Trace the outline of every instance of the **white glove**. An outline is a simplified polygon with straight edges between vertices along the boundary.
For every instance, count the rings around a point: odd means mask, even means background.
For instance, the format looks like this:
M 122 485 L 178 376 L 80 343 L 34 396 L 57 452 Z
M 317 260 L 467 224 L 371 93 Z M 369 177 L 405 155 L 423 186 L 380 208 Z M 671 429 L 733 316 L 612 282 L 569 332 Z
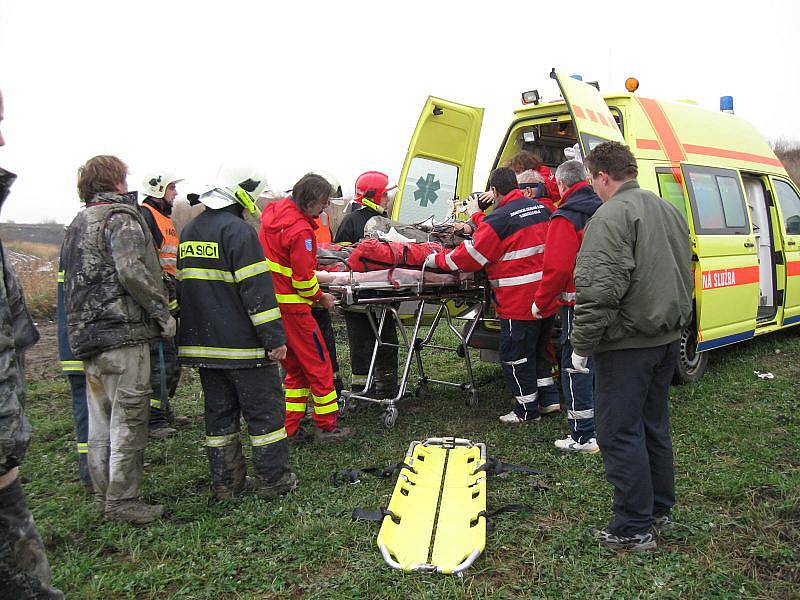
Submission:
M 579 373 L 589 373 L 588 362 L 589 358 L 579 355 L 577 352 L 573 351 L 572 356 L 572 364 L 575 371 Z
M 175 337 L 177 328 L 177 324 L 175 319 L 171 316 L 168 316 L 166 320 L 162 323 L 159 323 L 160 331 L 160 337 L 164 339 L 170 339 Z
M 534 301 L 531 308 L 533 318 L 536 319 L 540 319 L 541 317 L 541 313 L 540 309 L 536 304 Z
M 436 268 L 436 263 L 435 261 L 436 253 L 433 253 L 428 255 L 425 259 L 424 264 L 425 269 Z

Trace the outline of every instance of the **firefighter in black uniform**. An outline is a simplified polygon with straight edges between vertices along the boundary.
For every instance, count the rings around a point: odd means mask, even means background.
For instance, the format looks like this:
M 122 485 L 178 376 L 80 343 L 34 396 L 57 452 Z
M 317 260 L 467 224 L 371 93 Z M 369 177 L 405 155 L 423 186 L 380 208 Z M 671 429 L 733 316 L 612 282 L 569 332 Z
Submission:
M 387 191 L 395 188 L 388 186 L 389 180 L 387 175 L 376 171 L 369 171 L 359 176 L 356 181 L 355 201 L 363 206 L 347 214 L 337 230 L 334 243 L 357 243 L 363 238 L 365 225 L 372 217 L 384 215 L 388 197 Z M 351 389 L 360 390 L 365 385 L 375 342 L 375 336 L 367 315 L 363 312 L 344 311 L 351 359 Z M 381 346 L 378 352 L 374 377 L 375 384 L 374 393 L 379 397 L 392 398 L 396 393 L 397 387 L 398 339 L 396 326 L 393 315 L 387 313 L 382 334 L 382 341 L 396 346 Z
M 228 498 L 252 486 L 246 476 L 240 436 L 240 415 L 244 416 L 251 442 L 256 494 L 264 498 L 272 498 L 293 490 L 299 481 L 289 466 L 286 432 L 284 428 L 285 406 L 277 364 L 286 354 L 285 337 L 268 267 L 255 230 L 244 220 L 243 209 L 256 213 L 255 200 L 266 187 L 266 179 L 253 168 L 222 168 L 218 177 L 217 187 L 199 196 L 206 210 L 186 225 L 181 234 L 178 257 L 178 297 L 182 318 L 178 348 L 182 363 L 198 367 L 205 398 L 206 443 L 213 488 L 218 498 Z

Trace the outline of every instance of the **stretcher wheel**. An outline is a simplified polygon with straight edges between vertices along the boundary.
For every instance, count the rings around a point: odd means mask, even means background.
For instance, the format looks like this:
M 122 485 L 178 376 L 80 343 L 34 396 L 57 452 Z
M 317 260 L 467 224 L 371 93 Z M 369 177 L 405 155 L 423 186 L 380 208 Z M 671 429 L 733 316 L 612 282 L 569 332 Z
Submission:
M 418 398 L 423 399 L 427 398 L 429 393 L 427 384 L 420 384 L 415 391 L 415 396 Z
M 478 391 L 476 390 L 472 390 L 467 398 L 466 403 L 469 406 L 477 406 L 479 398 Z
M 339 409 L 339 417 L 346 417 L 353 407 L 352 408 L 351 402 L 353 402 L 346 397 L 347 396 L 341 395 L 338 401 Z
M 388 407 L 385 411 L 382 417 L 383 424 L 387 429 L 391 428 L 395 425 L 398 415 L 397 409 L 393 407 Z

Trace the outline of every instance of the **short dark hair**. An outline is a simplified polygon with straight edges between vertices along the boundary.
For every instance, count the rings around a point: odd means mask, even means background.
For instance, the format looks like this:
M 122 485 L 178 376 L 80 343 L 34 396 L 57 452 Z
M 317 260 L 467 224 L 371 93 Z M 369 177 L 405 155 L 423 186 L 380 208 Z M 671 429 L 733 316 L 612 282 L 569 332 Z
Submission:
M 308 173 L 301 178 L 294 186 L 292 190 L 292 198 L 302 212 L 307 213 L 309 207 L 322 198 L 329 198 L 332 194 L 334 190 L 328 181 L 322 176 L 312 173 Z
M 638 167 L 635 157 L 627 146 L 618 142 L 604 142 L 595 147 L 589 154 L 584 162 L 594 178 L 601 171 L 607 173 L 614 181 L 624 181 L 638 177 Z
M 115 156 L 107 155 L 99 155 L 90 159 L 78 169 L 78 179 L 77 186 L 80 199 L 84 201 L 89 201 L 97 194 L 105 192 L 115 192 L 119 184 L 125 183 L 127 175 L 127 167 L 124 162 Z
M 500 167 L 493 170 L 489 177 L 489 187 L 496 189 L 498 193 L 504 196 L 513 190 L 519 188 L 515 172 L 510 167 Z

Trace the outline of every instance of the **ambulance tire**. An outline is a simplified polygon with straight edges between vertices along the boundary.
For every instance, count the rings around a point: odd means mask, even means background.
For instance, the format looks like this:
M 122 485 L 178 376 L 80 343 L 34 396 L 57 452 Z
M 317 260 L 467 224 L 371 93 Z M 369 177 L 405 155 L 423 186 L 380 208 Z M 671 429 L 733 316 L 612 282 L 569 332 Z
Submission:
M 683 330 L 680 340 L 679 355 L 673 381 L 674 385 L 682 385 L 694 383 L 700 380 L 704 374 L 708 365 L 708 352 L 697 352 L 695 348 L 697 343 L 697 328 L 694 320 Z

